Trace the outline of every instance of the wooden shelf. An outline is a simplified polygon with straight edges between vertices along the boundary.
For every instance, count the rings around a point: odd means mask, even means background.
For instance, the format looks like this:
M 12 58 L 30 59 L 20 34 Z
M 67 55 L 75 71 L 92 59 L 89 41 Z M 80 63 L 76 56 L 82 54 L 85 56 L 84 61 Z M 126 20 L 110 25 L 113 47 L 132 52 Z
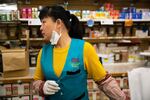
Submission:
M 29 76 L 22 77 L 18 77 L 6 78 L 0 77 L 0 82 L 3 83 L 13 83 L 26 82 L 32 82 L 33 80 L 33 75 L 27 75 Z
M 93 38 L 85 37 L 83 38 L 84 40 L 89 42 L 92 43 L 97 43 L 103 40 L 123 40 L 123 39 L 126 40 L 133 40 L 137 39 L 142 40 L 149 40 L 150 38 L 150 36 L 144 37 L 140 37 L 132 36 L 128 37 L 130 36 L 126 37 L 107 37 Z M 128 42 L 126 41 L 122 41 L 123 42 Z M 120 41 L 120 42 L 121 42 L 121 41 Z
M 33 80 L 33 76 L 35 68 L 36 67 L 32 68 L 34 67 L 30 68 L 29 75 L 24 77 L 16 77 L 6 78 L 0 77 L 0 82 L 1 84 L 4 83 L 8 83 L 6 84 L 10 83 L 14 83 L 27 82 L 32 82 L 34 79 Z M 116 72 L 112 72 L 112 74 L 111 72 L 112 76 L 127 76 L 127 72 L 118 72 L 120 73 Z
M 29 69 L 29 74 L 27 76 L 21 77 L 12 77 L 6 78 L 0 77 L 0 83 L 12 83 L 25 82 L 32 82 L 33 81 L 33 77 L 35 68 L 31 67 Z
M 127 75 L 128 77 L 127 72 L 123 72 L 119 73 L 112 73 L 110 74 L 114 77 L 127 77 Z
M 91 38 L 85 37 L 84 40 L 93 40 L 98 39 L 102 40 L 105 39 L 103 40 L 112 39 L 150 39 L 150 36 L 145 37 L 141 37 L 131 36 L 123 37 L 119 37 L 113 36 L 115 37 L 105 37 L 95 38 Z
M 33 41 L 43 41 L 43 38 L 31 38 L 28 40 Z M 25 38 L 21 38 L 21 41 L 26 41 L 28 39 Z
M 41 23 L 39 19 L 30 19 L 20 18 L 19 21 L 27 21 L 29 25 L 41 25 Z M 110 20 L 114 22 L 125 22 L 126 19 L 94 19 L 93 18 L 94 22 L 98 22 Z M 133 22 L 150 22 L 150 19 L 132 19 Z M 86 22 L 90 19 L 79 19 L 80 22 Z
M 19 19 L 18 21 L 0 21 L 0 24 L 16 24 L 20 23 Z
M 29 23 L 27 24 L 31 26 L 34 25 L 32 26 L 37 25 L 41 25 L 41 23 L 40 19 L 30 19 L 20 18 L 22 19 L 18 19 L 23 22 L 24 21 Z
M 125 39 L 129 40 L 136 39 L 144 39 L 145 40 L 150 39 L 150 36 L 144 37 L 140 37 L 132 36 L 128 37 L 130 36 L 126 37 L 106 37 L 94 38 L 84 37 L 83 39 L 89 42 L 97 42 L 101 40 L 120 40 Z M 30 38 L 30 41 L 43 41 L 43 38 Z M 28 39 L 24 38 L 21 38 L 21 41 L 25 41 Z
M 33 80 L 33 78 L 31 77 L 15 77 L 13 78 L 0 78 L 0 82 L 3 83 L 8 83 L 6 84 L 11 83 L 20 83 L 25 82 L 23 83 L 28 82 L 32 82 Z
M 145 56 L 150 56 L 150 51 L 146 51 L 144 52 L 140 52 L 140 55 Z
M 99 22 L 107 20 L 111 20 L 115 22 L 125 22 L 126 19 L 94 19 L 93 18 L 94 22 Z M 150 19 L 132 19 L 133 22 L 150 22 Z M 89 20 L 90 19 L 78 19 L 82 22 L 85 22 Z
M 19 94 L 17 95 L 8 95 L 0 96 L 0 97 L 4 97 L 2 98 L 7 97 L 5 98 L 12 97 L 19 97 L 26 96 L 30 96 L 32 94 Z
M 123 22 L 127 20 L 125 19 L 105 19 L 99 18 L 101 19 L 92 19 L 96 22 L 98 22 L 108 20 L 113 20 L 115 22 Z M 133 22 L 150 22 L 150 19 L 132 19 Z M 30 19 L 24 18 L 20 18 L 19 21 L 25 21 L 34 20 L 38 20 L 40 19 L 36 19 L 28 18 Z M 82 22 L 85 22 L 89 20 L 90 19 L 78 19 Z
M 17 39 L 0 39 L 0 42 L 12 41 L 13 42 L 19 42 L 21 40 Z
M 27 21 L 31 19 L 23 18 L 18 19 L 21 21 Z

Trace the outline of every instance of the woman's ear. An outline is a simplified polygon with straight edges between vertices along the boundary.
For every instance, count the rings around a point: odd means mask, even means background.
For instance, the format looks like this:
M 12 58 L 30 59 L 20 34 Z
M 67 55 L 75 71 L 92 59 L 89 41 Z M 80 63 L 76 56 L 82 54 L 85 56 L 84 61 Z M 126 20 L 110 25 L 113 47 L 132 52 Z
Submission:
M 62 20 L 60 19 L 58 19 L 56 20 L 57 28 L 60 28 L 62 25 Z

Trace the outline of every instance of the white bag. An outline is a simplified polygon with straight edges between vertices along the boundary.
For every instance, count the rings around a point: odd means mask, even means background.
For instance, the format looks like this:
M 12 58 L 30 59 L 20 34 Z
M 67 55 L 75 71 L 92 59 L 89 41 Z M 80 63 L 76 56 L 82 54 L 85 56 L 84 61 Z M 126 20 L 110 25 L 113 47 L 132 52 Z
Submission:
M 137 68 L 135 69 L 131 70 L 133 71 L 128 72 L 129 84 L 130 93 L 131 97 L 131 100 L 150 100 L 150 77 L 149 79 L 150 73 L 150 68 Z

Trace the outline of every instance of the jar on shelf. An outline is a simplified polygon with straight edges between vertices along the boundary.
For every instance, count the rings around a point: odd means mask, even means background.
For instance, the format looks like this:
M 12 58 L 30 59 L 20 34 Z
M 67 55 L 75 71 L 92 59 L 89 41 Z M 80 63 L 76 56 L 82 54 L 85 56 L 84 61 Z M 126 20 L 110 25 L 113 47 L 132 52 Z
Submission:
M 117 30 L 116 36 L 121 37 L 123 36 L 122 27 L 118 27 Z
M 4 28 L 0 29 L 0 39 L 7 39 L 8 38 L 6 34 L 6 30 L 7 29 Z
M 120 62 L 128 62 L 128 50 L 121 50 L 121 54 L 122 58 L 121 60 L 123 61 Z
M 109 27 L 109 36 L 115 36 L 115 28 L 113 27 Z
M 114 55 L 114 61 L 117 62 L 121 62 L 122 60 L 122 56 L 120 51 L 119 50 L 115 50 L 113 51 Z
M 135 27 L 133 27 L 132 30 L 132 36 L 135 36 L 136 34 L 136 32 L 137 28 Z
M 128 60 L 128 62 L 135 62 L 135 51 L 133 47 L 129 47 Z
M 6 13 L 2 12 L 1 11 L 0 17 L 0 21 L 7 21 L 7 17 Z
M 107 37 L 107 28 L 105 27 L 101 27 L 100 30 L 100 36 L 105 37 Z
M 36 65 L 37 58 L 38 52 L 30 52 L 29 57 L 29 62 L 31 67 L 35 67 Z
M 125 27 L 124 34 L 124 36 L 131 36 L 131 27 Z
M 32 37 L 34 37 L 34 38 L 38 37 L 37 30 L 37 29 L 38 28 L 34 27 L 31 29 L 32 33 Z
M 18 11 L 16 10 L 12 10 L 11 13 L 11 20 L 14 21 L 18 20 Z
M 16 39 L 16 27 L 13 28 L 13 27 L 9 29 L 9 39 Z
M 5 20 L 10 21 L 11 21 L 11 16 L 10 12 L 8 12 L 6 13 L 7 19 Z

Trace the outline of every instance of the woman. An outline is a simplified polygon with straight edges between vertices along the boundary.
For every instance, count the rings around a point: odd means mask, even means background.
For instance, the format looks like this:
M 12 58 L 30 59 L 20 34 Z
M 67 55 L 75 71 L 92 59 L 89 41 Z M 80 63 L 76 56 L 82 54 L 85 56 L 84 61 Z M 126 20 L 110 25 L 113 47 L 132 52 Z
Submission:
M 119 100 L 125 100 L 126 98 L 125 94 L 120 89 L 115 80 L 107 73 L 106 72 L 103 67 L 99 61 L 99 59 L 94 49 L 91 44 L 88 43 L 83 40 L 81 40 L 82 36 L 81 35 L 82 31 L 80 28 L 79 21 L 76 16 L 75 16 L 71 14 L 62 7 L 60 6 L 54 6 L 50 7 L 48 6 L 43 8 L 40 12 L 39 17 L 42 23 L 40 30 L 41 30 L 43 36 L 46 43 L 40 51 L 38 57 L 36 69 L 34 76 L 34 81 L 33 85 L 36 91 L 38 91 L 40 95 L 44 96 L 46 100 L 88 100 L 87 81 L 87 77 L 88 75 L 93 78 L 93 79 L 97 84 L 100 90 L 101 90 L 112 99 Z M 76 38 L 81 38 L 79 39 L 74 39 Z

